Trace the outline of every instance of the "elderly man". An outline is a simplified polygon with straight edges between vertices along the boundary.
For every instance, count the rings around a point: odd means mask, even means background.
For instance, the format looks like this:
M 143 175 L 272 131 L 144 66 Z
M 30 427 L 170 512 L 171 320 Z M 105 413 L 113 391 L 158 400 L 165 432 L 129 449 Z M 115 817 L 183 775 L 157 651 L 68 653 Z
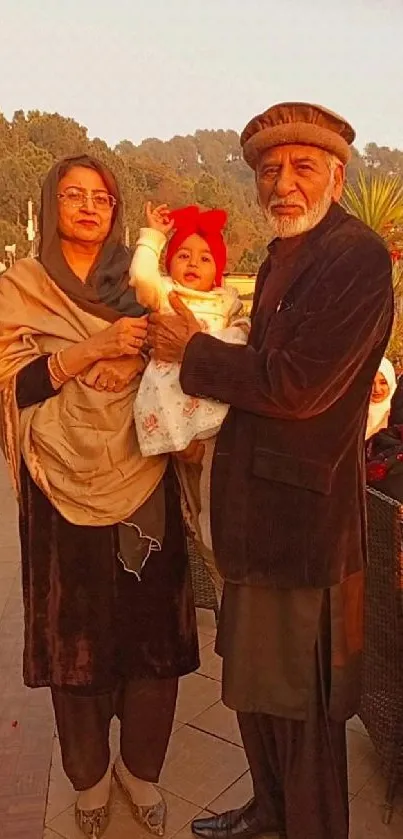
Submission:
M 223 701 L 236 711 L 253 781 L 254 798 L 242 808 L 193 823 L 193 831 L 205 839 L 226 839 L 278 833 L 290 839 L 348 839 L 348 807 L 345 722 L 357 709 L 362 638 L 362 572 L 365 556 L 363 444 L 371 385 L 388 341 L 393 317 L 393 302 L 390 258 L 381 240 L 360 221 L 346 214 L 339 204 L 354 131 L 345 120 L 321 107 L 302 103 L 285 103 L 270 108 L 249 123 L 240 137 L 245 160 L 255 171 L 258 198 L 267 222 L 270 244 L 256 281 L 250 340 L 246 347 L 228 345 L 200 332 L 192 315 L 172 296 L 175 314 L 151 316 L 150 338 L 156 358 L 181 361 L 181 384 L 186 393 L 220 400 L 232 406 L 217 441 L 212 476 L 212 531 L 216 560 L 225 583 L 217 646 L 223 658 Z

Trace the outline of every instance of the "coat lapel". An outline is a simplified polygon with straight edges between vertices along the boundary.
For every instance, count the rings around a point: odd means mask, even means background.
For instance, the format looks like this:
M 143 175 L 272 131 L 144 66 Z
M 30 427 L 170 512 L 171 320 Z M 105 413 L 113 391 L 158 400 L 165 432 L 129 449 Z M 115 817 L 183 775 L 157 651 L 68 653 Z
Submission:
M 323 220 L 314 228 L 302 236 L 301 243 L 297 250 L 297 259 L 294 251 L 285 257 L 282 264 L 276 271 L 276 280 L 273 284 L 272 290 L 268 288 L 263 290 L 270 275 L 270 259 L 267 260 L 266 279 L 260 283 L 259 292 L 259 297 L 254 306 L 254 313 L 259 307 L 259 302 L 264 292 L 264 305 L 266 318 L 269 319 L 281 306 L 283 300 L 317 256 L 317 248 L 322 237 L 327 236 L 332 229 L 348 219 L 348 215 L 338 204 L 334 203 Z

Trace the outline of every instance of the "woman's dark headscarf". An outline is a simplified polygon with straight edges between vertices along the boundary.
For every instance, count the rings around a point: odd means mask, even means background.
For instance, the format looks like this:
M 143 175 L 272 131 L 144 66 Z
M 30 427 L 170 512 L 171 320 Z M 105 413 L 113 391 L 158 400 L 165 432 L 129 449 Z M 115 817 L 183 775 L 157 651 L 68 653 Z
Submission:
M 114 176 L 110 170 L 94 158 L 87 155 L 63 158 L 51 168 L 43 184 L 39 221 L 40 237 L 39 260 L 51 278 L 68 297 L 81 308 L 97 316 L 112 322 L 122 315 L 138 317 L 146 310 L 136 302 L 134 290 L 128 286 L 131 253 L 123 244 L 122 203 L 120 192 Z M 74 274 L 65 259 L 62 251 L 58 229 L 58 202 L 57 195 L 60 181 L 72 167 L 83 167 L 93 169 L 100 174 L 108 190 L 116 199 L 116 204 L 113 210 L 111 228 L 87 279 L 85 284 Z

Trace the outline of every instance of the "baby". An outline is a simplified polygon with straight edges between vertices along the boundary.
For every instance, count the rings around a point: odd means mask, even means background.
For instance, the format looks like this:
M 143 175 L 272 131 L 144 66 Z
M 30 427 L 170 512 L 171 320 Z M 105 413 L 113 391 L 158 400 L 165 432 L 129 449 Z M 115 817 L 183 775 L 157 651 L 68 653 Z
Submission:
M 170 212 L 165 204 L 153 210 L 149 202 L 146 207 L 147 227 L 141 229 L 131 267 L 131 286 L 135 289 L 138 302 L 153 311 L 171 311 L 168 296 L 170 291 L 175 290 L 197 319 L 203 330 L 226 342 L 246 344 L 249 330 L 249 320 L 240 317 L 242 306 L 236 289 L 221 286 L 226 262 L 226 248 L 222 233 L 227 217 L 223 210 L 200 211 L 195 205 Z M 184 394 L 179 383 L 179 365 L 162 363 L 151 360 L 145 371 L 135 400 L 134 413 L 140 449 L 144 456 L 183 451 L 196 438 L 205 442 L 205 450 L 200 481 L 200 509 L 198 515 L 198 527 L 204 544 L 211 548 L 209 505 L 209 478 L 215 438 L 228 411 L 228 406 L 211 400 L 190 397 Z M 187 477 L 180 468 L 182 486 L 194 519 L 194 487 L 186 486 Z M 160 274 L 158 261 L 170 231 L 174 231 L 167 246 L 165 262 L 169 276 L 165 277 Z

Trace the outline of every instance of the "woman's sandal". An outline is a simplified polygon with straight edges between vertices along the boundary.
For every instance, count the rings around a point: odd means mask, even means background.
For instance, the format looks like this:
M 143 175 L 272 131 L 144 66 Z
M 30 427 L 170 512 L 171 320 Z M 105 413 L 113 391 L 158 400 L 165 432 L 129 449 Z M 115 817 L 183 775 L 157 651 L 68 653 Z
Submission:
M 160 837 L 164 837 L 167 813 L 167 804 L 161 795 L 161 801 L 153 805 L 142 806 L 135 803 L 133 800 L 129 790 L 119 775 L 116 765 L 113 766 L 113 775 L 117 784 L 129 802 L 134 819 L 142 826 L 146 828 L 151 833 Z
M 84 810 L 75 805 L 75 818 L 76 824 L 83 834 L 90 839 L 99 839 L 104 833 L 110 821 L 110 809 L 108 802 L 105 806 L 91 810 Z

